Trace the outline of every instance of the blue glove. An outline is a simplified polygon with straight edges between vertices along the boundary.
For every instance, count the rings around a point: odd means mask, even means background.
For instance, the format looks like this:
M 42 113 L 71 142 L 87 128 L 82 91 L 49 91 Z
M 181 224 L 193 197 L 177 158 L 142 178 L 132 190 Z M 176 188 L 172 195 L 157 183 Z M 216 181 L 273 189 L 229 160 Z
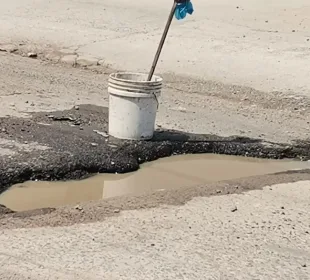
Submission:
M 190 0 L 188 0 L 182 3 L 178 3 L 176 9 L 175 14 L 175 18 L 176 16 L 177 20 L 181 20 L 185 18 L 187 14 L 191 14 L 190 15 L 194 12 L 193 6 Z

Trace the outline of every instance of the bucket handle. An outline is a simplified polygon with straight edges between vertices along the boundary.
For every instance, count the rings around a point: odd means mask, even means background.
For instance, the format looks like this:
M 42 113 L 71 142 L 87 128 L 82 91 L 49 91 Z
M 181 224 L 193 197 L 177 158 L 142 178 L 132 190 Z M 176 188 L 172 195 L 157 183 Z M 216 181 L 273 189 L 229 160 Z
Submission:
M 152 93 L 157 103 L 157 111 L 159 107 L 159 102 L 157 97 L 155 93 L 154 92 Z

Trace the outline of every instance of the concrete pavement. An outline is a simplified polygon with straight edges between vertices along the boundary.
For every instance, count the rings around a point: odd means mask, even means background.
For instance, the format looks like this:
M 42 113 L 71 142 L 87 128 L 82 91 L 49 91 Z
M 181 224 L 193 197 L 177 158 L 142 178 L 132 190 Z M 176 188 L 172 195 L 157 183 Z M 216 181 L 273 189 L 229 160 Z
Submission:
M 264 91 L 279 91 L 295 96 L 300 94 L 309 96 L 310 82 L 308 75 L 310 68 L 308 61 L 310 41 L 310 35 L 308 31 L 310 24 L 310 6 L 307 0 L 283 0 L 267 1 L 245 0 L 232 1 L 224 0 L 194 0 L 195 14 L 180 22 L 174 21 L 157 72 L 173 72 L 226 83 L 252 87 Z M 73 50 L 83 56 L 99 58 L 119 69 L 134 71 L 148 71 L 170 8 L 170 1 L 160 0 L 154 2 L 115 0 L 97 1 L 99 0 L 85 1 L 78 0 L 50 1 L 14 0 L 0 2 L 0 41 L 23 42 L 45 48 L 49 45 L 57 49 Z

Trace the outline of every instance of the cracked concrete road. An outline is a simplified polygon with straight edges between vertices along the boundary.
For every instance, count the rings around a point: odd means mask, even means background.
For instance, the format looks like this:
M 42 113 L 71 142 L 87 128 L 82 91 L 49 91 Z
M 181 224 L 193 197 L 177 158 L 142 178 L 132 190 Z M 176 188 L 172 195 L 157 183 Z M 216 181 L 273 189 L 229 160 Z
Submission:
M 222 0 L 195 0 L 195 14 L 180 22 L 174 21 L 157 72 L 172 72 L 226 83 L 252 87 L 264 91 L 278 91 L 296 95 L 310 95 L 310 82 L 308 75 L 310 68 L 308 61 L 310 41 L 309 27 L 310 23 L 310 6 L 307 0 L 277 0 L 271 1 L 241 0 L 236 1 Z M 48 1 L 13 0 L 0 2 L 0 41 L 22 42 L 39 45 L 43 48 L 50 44 L 59 50 L 63 48 L 77 51 L 81 55 L 96 57 L 117 68 L 132 71 L 148 70 L 150 66 L 168 14 L 170 10 L 170 3 L 164 0 L 153 2 L 116 0 L 100 0 L 84 1 L 78 0 Z

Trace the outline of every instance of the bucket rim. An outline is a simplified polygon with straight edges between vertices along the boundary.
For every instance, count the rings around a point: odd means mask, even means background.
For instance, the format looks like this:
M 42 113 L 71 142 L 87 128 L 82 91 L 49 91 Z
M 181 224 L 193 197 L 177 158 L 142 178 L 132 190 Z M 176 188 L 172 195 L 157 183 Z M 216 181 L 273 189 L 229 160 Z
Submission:
M 162 83 L 163 79 L 162 77 L 155 75 L 154 74 L 151 81 L 138 81 L 125 79 L 119 78 L 114 77 L 117 75 L 126 75 L 124 74 L 131 75 L 145 75 L 147 78 L 148 74 L 147 73 L 131 72 L 114 72 L 116 73 L 111 73 L 109 76 L 109 78 L 117 81 L 124 82 L 129 82 L 145 84 L 160 83 Z M 156 78 L 156 80 L 152 80 L 155 78 Z

